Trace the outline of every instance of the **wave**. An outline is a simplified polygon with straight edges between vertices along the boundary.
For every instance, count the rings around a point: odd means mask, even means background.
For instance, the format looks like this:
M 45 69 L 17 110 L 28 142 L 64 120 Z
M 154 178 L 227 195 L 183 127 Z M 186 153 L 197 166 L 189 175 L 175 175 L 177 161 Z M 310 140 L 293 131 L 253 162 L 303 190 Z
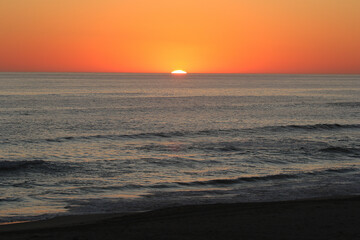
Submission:
M 159 132 L 139 133 L 135 134 L 103 135 L 76 136 L 71 136 L 63 137 L 52 139 L 46 139 L 46 141 L 61 141 L 81 139 L 112 139 L 127 138 L 131 139 L 144 138 L 154 138 L 152 137 L 165 138 L 177 137 L 194 136 L 211 135 L 215 136 L 225 134 L 230 134 L 248 132 L 252 132 L 258 130 L 270 130 L 274 131 L 287 129 L 288 130 L 294 129 L 307 130 L 322 130 L 343 129 L 360 128 L 360 124 L 315 124 L 313 125 L 292 125 L 274 126 L 270 126 L 254 128 L 225 129 L 211 129 L 196 131 L 179 131 Z M 225 148 L 224 151 L 228 151 Z
M 285 179 L 294 178 L 298 177 L 294 174 L 274 174 L 276 175 L 256 176 L 242 177 L 231 179 L 214 179 L 202 181 L 184 182 L 176 182 L 176 184 L 184 186 L 190 186 L 209 185 L 215 185 L 234 184 L 242 182 L 252 182 L 262 180 L 272 180 Z
M 0 161 L 0 171 L 6 171 L 17 170 L 26 168 L 30 168 L 38 166 L 45 164 L 45 161 L 41 160 L 34 160 L 30 161 L 22 160 L 20 161 Z
M 293 131 L 295 130 L 300 131 L 319 130 L 323 131 L 328 130 L 355 129 L 360 129 L 360 124 L 338 124 L 324 124 L 302 125 L 291 125 L 269 126 L 253 128 L 224 129 L 211 129 L 196 131 L 179 131 L 157 132 L 142 133 L 126 134 L 99 134 L 95 135 L 75 136 L 68 136 L 52 138 L 40 139 L 33 139 L 23 140 L 23 142 L 31 143 L 46 142 L 57 142 L 76 141 L 83 140 L 106 139 L 112 140 L 125 139 L 138 139 L 161 138 L 186 137 L 191 136 L 206 136 L 235 135 L 242 133 L 244 134 L 249 133 L 253 134 L 257 132 L 262 134 L 266 131 L 276 132 L 289 131 Z M 3 139 L 0 143 L 5 144 L 10 144 L 13 142 L 8 139 Z M 224 147 L 223 151 L 231 151 L 234 149 Z M 15 142 L 16 144 L 19 142 Z
M 357 156 L 360 152 L 360 148 L 332 146 L 325 142 L 319 141 L 312 141 L 299 139 L 293 138 L 295 139 L 278 140 L 278 141 L 270 139 L 260 141 L 248 140 L 250 139 L 226 142 L 224 141 L 213 141 L 211 142 L 207 141 L 191 143 L 176 143 L 170 144 L 166 142 L 164 143 L 152 143 L 136 147 L 137 150 L 152 152 L 180 152 L 197 151 L 225 153 L 240 155 L 249 154 L 262 152 L 264 154 L 272 153 L 282 157 L 283 156 L 289 154 L 297 154 L 303 156 L 304 154 L 307 156 L 316 154 L 333 153 Z M 284 162 L 289 163 L 290 159 L 286 158 Z
M 342 147 L 330 146 L 332 147 L 328 147 L 326 148 L 320 149 L 321 152 L 334 153 L 351 154 L 358 154 L 360 153 L 360 149 L 354 148 L 350 148 Z
M 289 130 L 293 129 L 308 130 L 328 130 L 339 129 L 343 129 L 360 128 L 360 124 L 338 124 L 334 123 L 336 124 L 322 124 L 304 125 L 290 125 L 278 126 L 266 127 L 264 128 L 269 128 L 273 130 L 289 129 Z
M 68 163 L 64 164 L 60 162 L 52 162 L 41 160 L 3 160 L 5 161 L 0 161 L 0 172 L 4 173 L 8 172 L 29 171 L 41 171 L 41 172 L 50 174 L 63 172 L 67 172 L 75 167 L 73 165 Z
M 0 198 L 0 202 L 11 202 L 18 201 L 21 199 L 17 198 L 7 197 L 9 198 Z
M 81 185 L 76 188 L 76 191 L 80 191 L 86 193 L 102 193 L 105 191 L 114 191 L 123 190 L 132 192 L 134 190 L 138 191 L 146 189 L 146 192 L 160 192 L 158 193 L 163 194 L 169 189 L 174 189 L 178 192 L 184 191 L 188 192 L 189 188 L 193 187 L 202 189 L 207 192 L 209 186 L 212 193 L 217 186 L 220 190 L 225 186 L 235 185 L 235 184 L 280 181 L 286 181 L 290 179 L 300 179 L 300 181 L 306 181 L 306 177 L 318 178 L 320 176 L 327 176 L 332 177 L 337 174 L 344 174 L 357 171 L 360 169 L 353 167 L 334 168 L 330 168 L 317 170 L 306 172 L 283 173 L 270 175 L 258 176 L 246 176 L 235 178 L 224 178 L 189 181 L 187 182 L 175 181 L 152 183 L 126 184 L 104 185 L 99 185 L 95 186 L 91 185 Z M 62 191 L 62 194 L 71 194 L 75 191 L 73 187 L 70 192 Z
M 360 102 L 334 102 L 332 103 L 328 103 L 328 105 L 342 107 L 351 107 L 349 108 L 353 107 L 355 108 L 356 107 L 360 107 Z
M 152 137 L 168 138 L 178 136 L 185 136 L 187 132 L 182 132 L 179 131 L 175 132 L 163 132 L 145 133 L 131 134 L 107 135 L 103 135 L 97 134 L 99 135 L 79 136 L 74 136 L 62 137 L 51 139 L 45 139 L 45 141 L 52 142 L 63 142 L 69 140 L 81 140 L 102 139 L 117 139 L 126 138 L 130 139 L 145 138 L 154 138 Z
M 323 172 L 332 173 L 346 173 L 356 171 L 357 169 L 350 167 L 348 168 L 338 168 L 328 169 Z
M 356 171 L 359 169 L 352 167 L 347 167 L 345 168 L 331 168 L 322 170 L 298 173 L 288 174 L 279 174 L 260 176 L 248 176 L 230 179 L 213 179 L 201 181 L 183 182 L 174 182 L 177 184 L 183 186 L 192 186 L 213 185 L 225 185 L 236 184 L 244 182 L 270 181 L 274 180 L 291 179 L 299 178 L 304 176 L 308 176 L 319 175 L 330 173 L 346 173 Z
M 208 143 L 186 144 L 155 144 L 153 143 L 137 147 L 137 149 L 147 151 L 172 152 L 176 152 L 192 150 L 204 150 L 208 151 L 225 152 L 235 152 L 244 153 L 248 150 L 244 147 L 245 148 L 240 148 L 241 142 L 211 142 L 213 143 Z

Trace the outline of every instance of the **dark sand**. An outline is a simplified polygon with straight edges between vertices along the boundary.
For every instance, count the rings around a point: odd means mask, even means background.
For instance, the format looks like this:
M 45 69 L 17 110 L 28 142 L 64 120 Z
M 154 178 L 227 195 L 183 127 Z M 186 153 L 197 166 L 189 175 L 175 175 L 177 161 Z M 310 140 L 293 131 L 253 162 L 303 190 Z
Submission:
M 360 239 L 360 197 L 349 197 L 345 198 L 264 203 L 251 203 L 223 204 L 192 206 L 177 207 L 127 215 L 100 215 L 60 217 L 50 220 L 0 226 L 0 240 L 23 239 L 37 240 L 42 239 L 65 239 L 74 240 L 97 239 L 182 239 L 256 239 Z

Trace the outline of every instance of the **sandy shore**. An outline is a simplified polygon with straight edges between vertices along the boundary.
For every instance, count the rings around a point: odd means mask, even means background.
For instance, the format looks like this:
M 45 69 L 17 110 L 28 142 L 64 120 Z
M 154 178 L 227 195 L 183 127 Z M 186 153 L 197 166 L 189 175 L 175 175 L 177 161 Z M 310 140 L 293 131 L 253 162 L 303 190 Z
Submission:
M 127 215 L 111 214 L 60 217 L 49 220 L 0 226 L 0 240 L 23 239 L 39 240 L 44 239 L 67 239 L 74 240 L 97 239 L 194 239 L 305 239 L 360 239 L 360 196 L 334 199 L 310 200 L 264 203 L 246 203 L 205 205 L 177 207 Z

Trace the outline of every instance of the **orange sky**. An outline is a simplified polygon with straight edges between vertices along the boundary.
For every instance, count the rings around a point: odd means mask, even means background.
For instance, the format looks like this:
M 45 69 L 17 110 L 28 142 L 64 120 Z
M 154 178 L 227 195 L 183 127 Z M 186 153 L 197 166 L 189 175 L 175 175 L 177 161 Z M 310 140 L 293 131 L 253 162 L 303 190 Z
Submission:
M 183 69 L 189 72 L 269 73 L 360 73 L 360 0 L 162 0 L 0 0 L 0 71 L 23 71 L 118 72 L 169 72 L 175 69 Z

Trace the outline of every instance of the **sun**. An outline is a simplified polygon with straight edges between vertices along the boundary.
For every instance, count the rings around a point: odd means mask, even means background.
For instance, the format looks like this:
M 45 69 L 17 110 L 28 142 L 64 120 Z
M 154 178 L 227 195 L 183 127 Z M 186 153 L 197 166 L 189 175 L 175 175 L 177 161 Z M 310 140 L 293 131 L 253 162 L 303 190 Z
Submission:
M 182 70 L 175 70 L 170 73 L 174 74 L 187 74 L 187 72 Z

